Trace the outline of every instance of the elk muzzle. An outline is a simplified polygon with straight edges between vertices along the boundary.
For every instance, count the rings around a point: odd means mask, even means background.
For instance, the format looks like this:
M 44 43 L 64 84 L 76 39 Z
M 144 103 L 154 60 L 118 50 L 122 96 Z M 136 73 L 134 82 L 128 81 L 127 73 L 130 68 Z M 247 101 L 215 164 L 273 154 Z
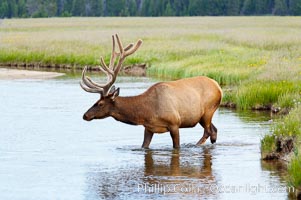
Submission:
M 93 120 L 93 117 L 89 116 L 86 112 L 83 116 L 83 118 L 84 120 L 89 121 Z

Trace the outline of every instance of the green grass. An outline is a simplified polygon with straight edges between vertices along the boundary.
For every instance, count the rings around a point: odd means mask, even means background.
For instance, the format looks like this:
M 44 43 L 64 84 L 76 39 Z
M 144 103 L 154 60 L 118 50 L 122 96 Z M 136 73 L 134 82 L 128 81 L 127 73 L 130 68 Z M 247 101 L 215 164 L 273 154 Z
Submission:
M 265 135 L 263 139 L 261 141 L 261 151 L 262 155 L 269 153 L 277 151 L 276 150 L 276 136 L 274 135 Z
M 140 37 L 144 42 L 140 50 L 126 60 L 125 65 L 137 63 L 146 63 L 151 66 L 148 70 L 148 75 L 173 79 L 202 75 L 210 77 L 217 81 L 224 87 L 232 87 L 232 92 L 224 94 L 224 102 L 229 101 L 236 104 L 239 109 L 249 109 L 262 106 L 289 108 L 294 107 L 293 99 L 299 99 L 301 94 L 301 17 L 192 17 L 138 18 L 60 18 L 38 19 L 14 19 L 4 20 L 0 28 L 0 63 L 16 63 L 65 64 L 80 68 L 85 65 L 98 65 L 102 55 L 108 63 L 111 51 L 111 35 L 118 32 L 124 43 L 134 42 Z
M 271 135 L 266 135 L 261 141 L 261 151 L 263 155 L 276 151 L 276 147 L 277 139 L 281 139 L 294 138 L 294 148 L 293 150 L 295 153 L 289 163 L 288 171 L 289 177 L 289 181 L 294 187 L 299 188 L 301 187 L 301 156 L 300 152 L 301 138 L 301 102 L 294 101 L 295 108 L 291 111 L 289 115 L 283 116 L 282 118 L 278 119 L 276 123 L 272 126 L 273 132 Z
M 235 51 L 230 48 L 226 50 L 224 49 L 216 49 L 204 51 L 195 51 L 181 52 L 181 50 L 173 53 L 165 58 L 167 61 L 163 63 L 154 63 L 154 67 L 149 70 L 150 75 L 159 75 L 165 77 L 174 79 L 177 78 L 191 77 L 193 76 L 204 75 L 214 79 L 222 85 L 234 85 L 239 83 L 239 82 L 248 78 L 252 72 L 255 73 L 262 64 L 256 61 L 256 55 L 248 57 L 243 57 L 243 52 L 246 51 L 244 48 L 237 48 Z M 253 65 L 257 67 L 249 67 L 249 65 Z
M 301 53 L 300 49 L 301 43 L 300 17 L 201 17 L 185 17 L 177 18 L 168 17 L 164 18 L 62 18 L 40 19 L 16 19 L 4 20 L 0 29 L 0 63 L 30 63 L 53 64 L 66 64 L 78 67 L 85 65 L 98 65 L 101 54 L 108 63 L 111 50 L 111 35 L 118 32 L 124 43 L 135 42 L 139 37 L 145 42 L 138 52 L 127 59 L 125 65 L 136 63 L 148 63 L 151 67 L 148 71 L 149 75 L 174 79 L 202 75 L 208 76 L 216 80 L 223 86 L 239 86 L 239 91 L 234 92 L 230 100 L 237 104 L 240 109 L 248 109 L 253 106 L 253 98 L 249 98 L 245 95 L 250 92 L 256 97 L 260 93 L 247 88 L 258 86 L 258 81 L 278 83 L 284 80 L 290 80 L 295 84 L 299 84 L 301 71 Z M 281 95 L 267 100 L 263 95 L 259 103 L 268 103 L 283 106 L 291 106 L 290 97 L 295 94 L 286 94 L 276 91 L 275 95 Z M 262 86 L 262 91 L 266 90 Z
M 272 129 L 272 135 L 267 135 L 262 139 L 261 143 L 261 147 L 262 151 L 266 153 L 273 152 L 277 149 L 275 144 L 277 138 L 282 138 L 293 137 L 295 141 L 295 149 L 297 149 L 301 140 L 301 102 L 299 101 L 295 101 L 295 109 L 291 110 L 289 114 L 281 117 L 281 118 L 276 120 L 276 123 L 273 124 Z
M 301 168 L 301 156 L 300 151 L 301 149 L 299 149 L 295 154 L 291 161 L 290 162 L 288 168 L 288 172 L 290 176 L 289 177 L 290 184 L 296 188 L 299 188 L 300 190 L 301 184 L 301 172 L 300 174 Z
M 172 18 L 75 18 L 61 19 L 57 18 L 47 19 L 19 19 L 5 20 L 0 28 L 1 55 L 0 63 L 21 62 L 27 62 L 47 64 L 70 64 L 76 66 L 98 64 L 100 55 L 109 60 L 111 48 L 110 35 L 118 32 L 124 43 L 133 42 L 140 38 L 144 41 L 142 48 L 134 55 L 127 59 L 125 64 L 130 64 L 138 62 L 148 63 L 153 67 L 149 69 L 149 74 L 169 78 L 179 78 L 200 75 L 205 75 L 214 78 L 223 85 L 234 85 L 256 73 L 265 63 L 263 50 L 242 45 L 242 42 L 233 44 L 228 41 L 230 37 L 229 33 L 236 29 L 238 24 L 245 26 L 238 17 L 212 18 L 185 17 L 176 19 Z M 247 21 L 258 20 L 255 18 Z
M 301 140 L 301 105 L 298 105 L 297 107 L 290 112 L 290 114 L 284 117 L 275 125 L 274 129 L 273 134 L 277 136 L 290 136 L 299 137 Z M 296 104 L 300 104 L 300 102 L 299 102 Z
M 247 83 L 238 88 L 235 94 L 234 93 L 233 101 L 237 103 L 238 108 L 243 109 L 256 108 L 264 106 L 270 106 L 274 104 L 274 106 L 279 106 L 283 108 L 289 108 L 293 107 L 294 101 L 299 101 L 300 99 L 299 91 L 301 91 L 301 82 L 280 81 L 267 81 L 260 80 L 247 84 Z

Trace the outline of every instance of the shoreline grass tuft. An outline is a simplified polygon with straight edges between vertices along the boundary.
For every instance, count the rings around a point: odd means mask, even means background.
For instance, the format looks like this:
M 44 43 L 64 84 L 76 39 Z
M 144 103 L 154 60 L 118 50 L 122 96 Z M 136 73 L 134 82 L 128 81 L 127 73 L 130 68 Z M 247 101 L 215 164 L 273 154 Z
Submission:
M 299 148 L 295 153 L 295 154 L 289 164 L 288 168 L 288 172 L 290 176 L 289 177 L 289 183 L 296 188 L 299 188 L 300 191 L 301 187 L 301 172 L 300 174 L 301 168 L 301 156 L 300 152 L 301 148 Z

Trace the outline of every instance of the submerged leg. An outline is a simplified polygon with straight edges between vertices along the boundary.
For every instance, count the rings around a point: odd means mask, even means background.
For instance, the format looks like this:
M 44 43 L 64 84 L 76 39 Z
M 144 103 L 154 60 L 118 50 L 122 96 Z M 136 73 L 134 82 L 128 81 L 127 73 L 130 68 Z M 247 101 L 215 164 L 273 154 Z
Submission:
M 179 128 L 177 127 L 174 127 L 170 128 L 170 133 L 173 143 L 173 148 L 180 148 L 180 143 L 179 132 Z
M 149 146 L 150 144 L 154 133 L 150 131 L 148 131 L 145 127 L 144 136 L 144 142 L 143 140 L 142 148 L 149 148 Z

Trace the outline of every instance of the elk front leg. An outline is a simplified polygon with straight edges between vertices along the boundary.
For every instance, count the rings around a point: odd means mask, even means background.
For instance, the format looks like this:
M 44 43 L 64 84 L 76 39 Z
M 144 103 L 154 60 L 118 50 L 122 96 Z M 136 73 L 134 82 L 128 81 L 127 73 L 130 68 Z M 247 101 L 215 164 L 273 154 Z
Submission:
M 180 148 L 180 143 L 179 132 L 179 128 L 177 127 L 174 127 L 170 128 L 170 133 L 173 143 L 173 148 Z
M 150 131 L 145 128 L 144 135 L 144 140 L 142 146 L 142 148 L 149 148 L 149 146 L 150 144 L 154 133 Z

